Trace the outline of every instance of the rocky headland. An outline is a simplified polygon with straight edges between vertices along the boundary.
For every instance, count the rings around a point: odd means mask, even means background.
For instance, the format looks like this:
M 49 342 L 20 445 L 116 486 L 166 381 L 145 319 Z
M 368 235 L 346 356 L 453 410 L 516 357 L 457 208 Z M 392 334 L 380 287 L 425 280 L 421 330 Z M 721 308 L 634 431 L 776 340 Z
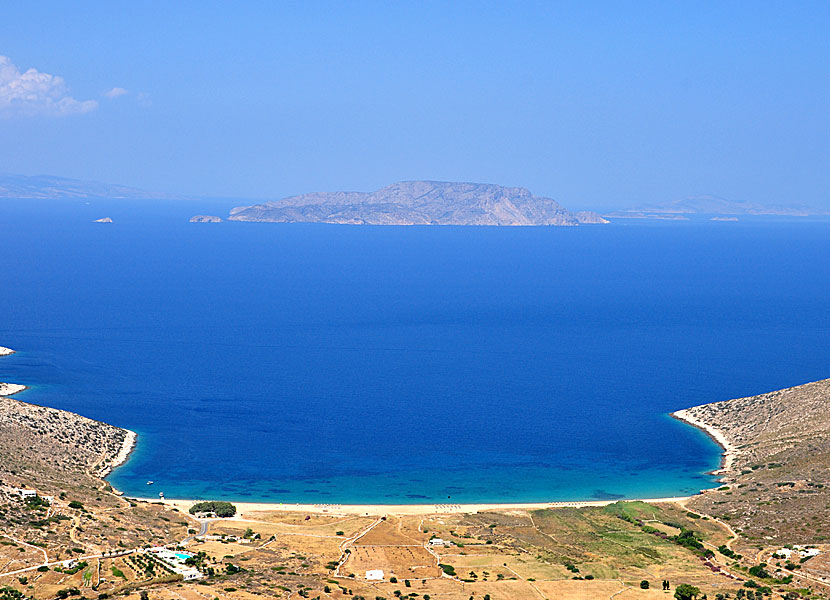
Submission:
M 725 460 L 721 471 L 724 485 L 692 499 L 690 506 L 731 523 L 740 536 L 740 544 L 774 540 L 783 543 L 814 543 L 830 539 L 830 513 L 826 510 L 830 502 L 830 378 L 815 382 L 754 396 L 701 405 L 674 413 L 676 417 L 705 430 L 725 448 Z

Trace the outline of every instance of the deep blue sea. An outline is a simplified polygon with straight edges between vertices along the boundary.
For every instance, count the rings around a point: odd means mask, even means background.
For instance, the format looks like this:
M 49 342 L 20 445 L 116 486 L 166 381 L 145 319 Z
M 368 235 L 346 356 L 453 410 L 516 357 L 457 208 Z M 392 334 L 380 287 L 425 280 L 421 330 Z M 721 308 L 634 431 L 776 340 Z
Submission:
M 778 389 L 830 376 L 830 223 L 790 221 L 635 223 L 568 228 L 375 227 L 238 223 L 188 224 L 190 214 L 221 210 L 196 204 L 6 201 L 0 202 L 0 344 L 20 351 L 0 361 L 0 380 L 30 385 L 19 399 L 65 409 L 138 431 L 140 444 L 130 460 L 109 478 L 128 495 L 328 503 L 508 502 L 684 495 L 714 485 L 706 472 L 719 466 L 719 449 L 703 434 L 666 416 L 674 409 Z M 89 222 L 101 216 L 113 216 L 112 226 Z

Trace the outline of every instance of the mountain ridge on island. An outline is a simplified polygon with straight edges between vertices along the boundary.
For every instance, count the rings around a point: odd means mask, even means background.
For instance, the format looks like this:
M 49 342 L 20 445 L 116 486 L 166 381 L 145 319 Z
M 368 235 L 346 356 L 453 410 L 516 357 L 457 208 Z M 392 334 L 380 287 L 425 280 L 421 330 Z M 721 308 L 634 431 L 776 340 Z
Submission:
M 478 183 L 427 181 L 405 181 L 392 184 L 372 192 L 315 192 L 232 209 L 228 220 L 239 221 L 295 223 L 303 222 L 316 223 L 378 225 L 391 225 L 574 226 L 581 224 L 608 223 L 598 214 L 590 211 L 570 212 L 551 198 L 535 196 L 525 188 Z

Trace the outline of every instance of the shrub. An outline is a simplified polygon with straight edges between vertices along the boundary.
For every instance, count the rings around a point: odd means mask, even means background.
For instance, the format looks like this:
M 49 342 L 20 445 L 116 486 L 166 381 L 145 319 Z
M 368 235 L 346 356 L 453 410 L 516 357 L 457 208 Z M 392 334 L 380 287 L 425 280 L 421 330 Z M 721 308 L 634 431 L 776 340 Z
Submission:
M 648 580 L 642 580 L 640 583 L 640 588 L 646 590 L 650 588 L 650 584 Z

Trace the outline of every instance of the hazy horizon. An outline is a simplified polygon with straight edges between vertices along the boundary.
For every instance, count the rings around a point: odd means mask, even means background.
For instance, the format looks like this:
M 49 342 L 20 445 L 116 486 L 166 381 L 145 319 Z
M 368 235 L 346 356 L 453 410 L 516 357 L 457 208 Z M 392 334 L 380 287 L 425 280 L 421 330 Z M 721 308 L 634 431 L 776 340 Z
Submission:
M 4 172 L 101 181 L 172 194 L 271 200 L 311 191 L 374 190 L 400 180 L 474 181 L 527 188 L 573 209 L 612 209 L 706 195 L 765 204 L 803 204 L 830 210 L 830 175 L 824 167 L 830 160 L 827 69 L 830 8 L 825 4 L 688 5 L 595 3 L 583 4 L 359 4 L 247 5 L 231 9 L 218 5 L 154 3 L 116 7 L 97 1 L 80 8 L 53 1 L 7 7 L 0 31 L 0 159 Z

